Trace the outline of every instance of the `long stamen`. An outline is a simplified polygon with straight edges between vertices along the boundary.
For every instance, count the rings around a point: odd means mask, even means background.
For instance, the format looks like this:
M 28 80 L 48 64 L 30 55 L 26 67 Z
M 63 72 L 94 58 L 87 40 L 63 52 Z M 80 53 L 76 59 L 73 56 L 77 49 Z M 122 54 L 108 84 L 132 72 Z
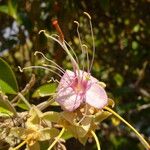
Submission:
M 64 36 L 62 31 L 59 25 L 57 20 L 54 20 L 52 23 L 56 29 L 60 36 L 60 40 L 63 44 L 64 40 Z
M 147 142 L 138 131 L 125 120 L 119 115 L 111 109 L 108 107 L 104 107 L 104 109 L 110 112 L 124 123 L 131 129 L 134 131 L 134 132 L 138 137 L 141 142 L 147 150 L 150 150 L 150 146 Z
M 53 78 L 52 76 L 51 79 L 48 81 L 46 82 L 50 82 L 48 83 L 52 82 L 56 83 L 56 81 L 59 85 L 60 81 L 58 81 L 58 80 Z
M 82 52 L 83 58 L 83 69 L 82 69 L 84 72 L 84 66 L 85 68 L 84 63 L 84 52 L 81 40 L 81 37 L 79 31 L 79 22 L 75 21 L 73 22 L 77 25 L 77 29 L 76 29 L 78 36 L 79 41 Z
M 43 66 L 53 68 L 58 70 L 63 74 L 66 72 L 64 71 L 63 71 L 57 67 L 52 65 L 43 64 Z
M 65 51 L 68 55 L 73 64 L 74 70 L 79 70 L 79 67 L 77 63 L 70 52 L 65 44 L 64 40 L 63 43 L 59 41 L 59 40 L 52 36 L 46 33 L 45 30 L 41 30 L 39 33 L 43 32 L 47 38 L 50 38 L 58 43 Z
M 90 70 L 90 67 L 89 69 L 90 64 L 89 60 L 88 49 L 87 45 L 83 44 L 83 48 L 84 47 L 86 48 L 84 49 L 86 54 L 87 62 L 87 71 L 89 74 Z
M 66 40 L 64 40 L 65 44 L 69 47 L 75 57 L 77 63 L 79 64 L 79 61 L 77 56 L 74 50 L 73 49 Z M 59 35 L 55 34 L 50 35 L 52 36 L 56 36 L 54 37 L 60 38 Z
M 54 19 L 53 24 L 60 36 L 60 40 L 64 48 L 70 57 L 73 64 L 73 66 L 77 64 L 76 62 L 69 51 L 66 45 L 65 45 L 63 32 L 62 32 L 61 28 L 60 28 L 57 20 L 55 20 Z M 75 66 L 76 67 L 79 65 Z M 75 67 L 75 69 L 76 69 L 76 68 Z
M 61 78 L 63 77 L 58 73 L 51 69 L 47 68 L 43 66 L 32 66 L 21 68 L 19 65 L 18 67 L 21 73 L 22 72 L 25 70 L 32 69 L 44 69 L 54 73 L 60 77 Z
M 91 20 L 91 16 L 86 12 L 83 13 L 89 18 L 90 28 L 92 38 L 93 48 L 93 52 L 92 59 L 90 67 L 90 72 L 91 70 L 93 65 L 95 54 L 95 44 L 94 37 L 92 24 Z
M 69 42 L 68 44 L 65 40 L 65 43 L 71 50 L 74 55 L 77 62 L 79 65 L 79 61 L 77 56 L 74 50 L 73 49 L 69 44 Z
M 64 72 L 66 71 L 56 63 L 53 61 L 47 58 L 42 52 L 37 51 L 33 54 L 35 55 L 39 54 L 42 55 L 43 58 L 55 65 L 61 70 Z

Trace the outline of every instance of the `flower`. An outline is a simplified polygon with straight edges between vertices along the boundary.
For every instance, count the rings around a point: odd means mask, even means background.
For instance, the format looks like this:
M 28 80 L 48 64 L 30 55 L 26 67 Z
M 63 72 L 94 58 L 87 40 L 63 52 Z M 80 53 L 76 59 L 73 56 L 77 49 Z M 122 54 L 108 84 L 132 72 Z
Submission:
M 93 54 L 91 62 L 90 63 L 89 57 L 87 52 L 84 48 L 85 45 L 82 44 L 78 28 L 80 24 L 76 21 L 73 22 L 77 24 L 77 31 L 81 48 L 82 52 L 82 55 L 86 55 L 87 61 L 87 71 L 85 71 L 85 66 L 84 62 L 81 70 L 78 63 L 79 62 L 77 57 L 75 53 L 69 44 L 64 40 L 64 36 L 63 33 L 60 28 L 57 20 L 54 20 L 53 23 L 59 35 L 51 36 L 44 32 L 47 37 L 49 37 L 60 44 L 70 58 L 73 67 L 73 71 L 69 70 L 63 71 L 63 74 L 59 83 L 56 94 L 56 100 L 64 110 L 70 111 L 74 111 L 75 110 L 83 104 L 86 103 L 96 108 L 102 109 L 102 108 L 108 104 L 108 98 L 106 93 L 104 89 L 99 83 L 100 83 L 97 79 L 92 76 L 91 75 L 90 71 L 92 67 L 94 59 L 95 49 L 94 39 L 93 34 L 91 19 L 90 15 L 88 13 L 84 12 L 85 15 L 89 18 L 90 22 L 90 26 L 93 43 Z M 67 48 L 70 47 L 71 51 Z M 72 50 L 73 54 L 71 52 Z
M 57 91 L 57 95 L 56 100 L 62 107 L 63 108 L 68 111 L 73 111 L 78 108 L 81 104 L 86 103 L 96 108 L 102 109 L 103 107 L 107 105 L 108 101 L 107 95 L 103 87 L 100 85 L 98 80 L 90 75 L 90 74 L 86 72 L 81 70 L 77 71 L 74 71 L 66 70 L 60 81 Z

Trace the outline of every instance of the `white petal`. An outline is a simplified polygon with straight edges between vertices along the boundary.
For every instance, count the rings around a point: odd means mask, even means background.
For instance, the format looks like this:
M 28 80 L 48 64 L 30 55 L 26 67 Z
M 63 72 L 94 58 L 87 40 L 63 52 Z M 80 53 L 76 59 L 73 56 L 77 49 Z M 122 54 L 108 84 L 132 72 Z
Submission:
M 96 108 L 102 109 L 106 104 L 107 106 L 108 100 L 108 98 L 106 93 L 104 89 L 96 82 L 94 83 L 92 83 L 90 88 L 87 90 L 86 95 L 86 101 L 85 99 L 86 103 L 87 103 L 92 106 Z

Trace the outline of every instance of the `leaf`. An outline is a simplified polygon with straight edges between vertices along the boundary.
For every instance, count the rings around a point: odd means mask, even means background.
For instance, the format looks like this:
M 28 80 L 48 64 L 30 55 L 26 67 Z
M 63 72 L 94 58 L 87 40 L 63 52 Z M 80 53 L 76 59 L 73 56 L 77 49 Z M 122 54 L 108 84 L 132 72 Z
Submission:
M 58 123 L 58 122 L 60 118 L 60 113 L 51 111 L 47 111 L 49 112 L 45 112 L 41 117 L 44 121 L 48 121 Z
M 2 91 L 4 93 L 12 94 L 16 94 L 16 90 L 15 92 L 12 87 L 7 84 L 7 83 L 0 79 L 0 91 Z
M 107 118 L 111 115 L 111 113 L 107 111 L 99 111 L 99 112 L 95 114 L 94 122 L 98 122 L 99 123 L 106 119 Z
M 40 139 L 39 137 L 39 141 L 41 141 L 50 140 L 50 139 L 55 137 L 58 136 L 58 135 L 60 131 L 59 130 L 55 128 L 50 128 L 52 129 L 48 128 L 45 128 L 39 131 L 41 134 Z
M 6 5 L 1 5 L 0 8 L 0 12 L 8 14 L 8 6 Z
M 8 64 L 9 63 L 5 62 L 1 57 L 0 60 L 0 90 L 5 93 L 12 94 L 16 94 L 18 90 L 18 87 L 15 75 L 14 74 L 14 73 L 11 68 Z
M 124 79 L 121 74 L 117 73 L 116 73 L 114 77 L 114 81 L 115 80 L 117 85 L 120 86 L 122 86 L 123 82 L 124 84 Z
M 0 113 L 4 113 L 11 116 L 12 115 L 17 115 L 17 113 L 15 109 L 10 102 L 7 97 L 4 97 L 6 96 L 1 93 L 0 94 Z
M 55 91 L 57 86 L 56 87 L 56 83 L 49 83 L 51 84 L 46 84 L 41 86 L 37 89 L 35 91 L 32 96 L 34 98 L 39 97 L 43 97 L 52 95 Z
M 62 139 L 67 140 L 73 137 L 73 135 L 69 132 L 66 130 L 64 134 L 62 135 Z
M 18 101 L 17 106 L 22 109 L 27 110 L 29 110 L 28 106 L 23 102 L 22 101 Z
M 12 112 L 5 108 L 0 106 L 0 117 L 8 116 L 12 116 L 14 114 Z

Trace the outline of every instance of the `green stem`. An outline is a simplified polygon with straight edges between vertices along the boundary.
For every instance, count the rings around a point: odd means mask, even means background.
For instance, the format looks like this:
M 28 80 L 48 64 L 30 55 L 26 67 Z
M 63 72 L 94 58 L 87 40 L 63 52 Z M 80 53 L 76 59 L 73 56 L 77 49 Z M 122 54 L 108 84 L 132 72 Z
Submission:
M 136 129 L 132 126 L 125 120 L 123 118 L 110 108 L 108 107 L 104 107 L 104 109 L 110 112 L 119 119 L 126 124 L 129 128 L 133 130 L 134 132 L 138 137 L 141 142 L 147 150 L 150 150 L 150 145 L 148 143 Z
M 18 95 L 21 99 L 28 107 L 30 110 L 31 106 L 29 102 L 28 102 L 24 96 L 20 93 L 18 93 Z
M 97 150 L 101 150 L 99 141 L 97 136 L 93 130 L 92 129 L 91 133 L 93 136 L 96 142 Z
M 59 134 L 54 141 L 50 146 L 48 149 L 49 150 L 51 150 L 58 141 L 62 136 L 65 130 L 65 128 L 62 128 L 61 132 Z
M 26 140 L 24 141 L 14 148 L 11 150 L 17 150 L 27 143 L 28 140 Z

